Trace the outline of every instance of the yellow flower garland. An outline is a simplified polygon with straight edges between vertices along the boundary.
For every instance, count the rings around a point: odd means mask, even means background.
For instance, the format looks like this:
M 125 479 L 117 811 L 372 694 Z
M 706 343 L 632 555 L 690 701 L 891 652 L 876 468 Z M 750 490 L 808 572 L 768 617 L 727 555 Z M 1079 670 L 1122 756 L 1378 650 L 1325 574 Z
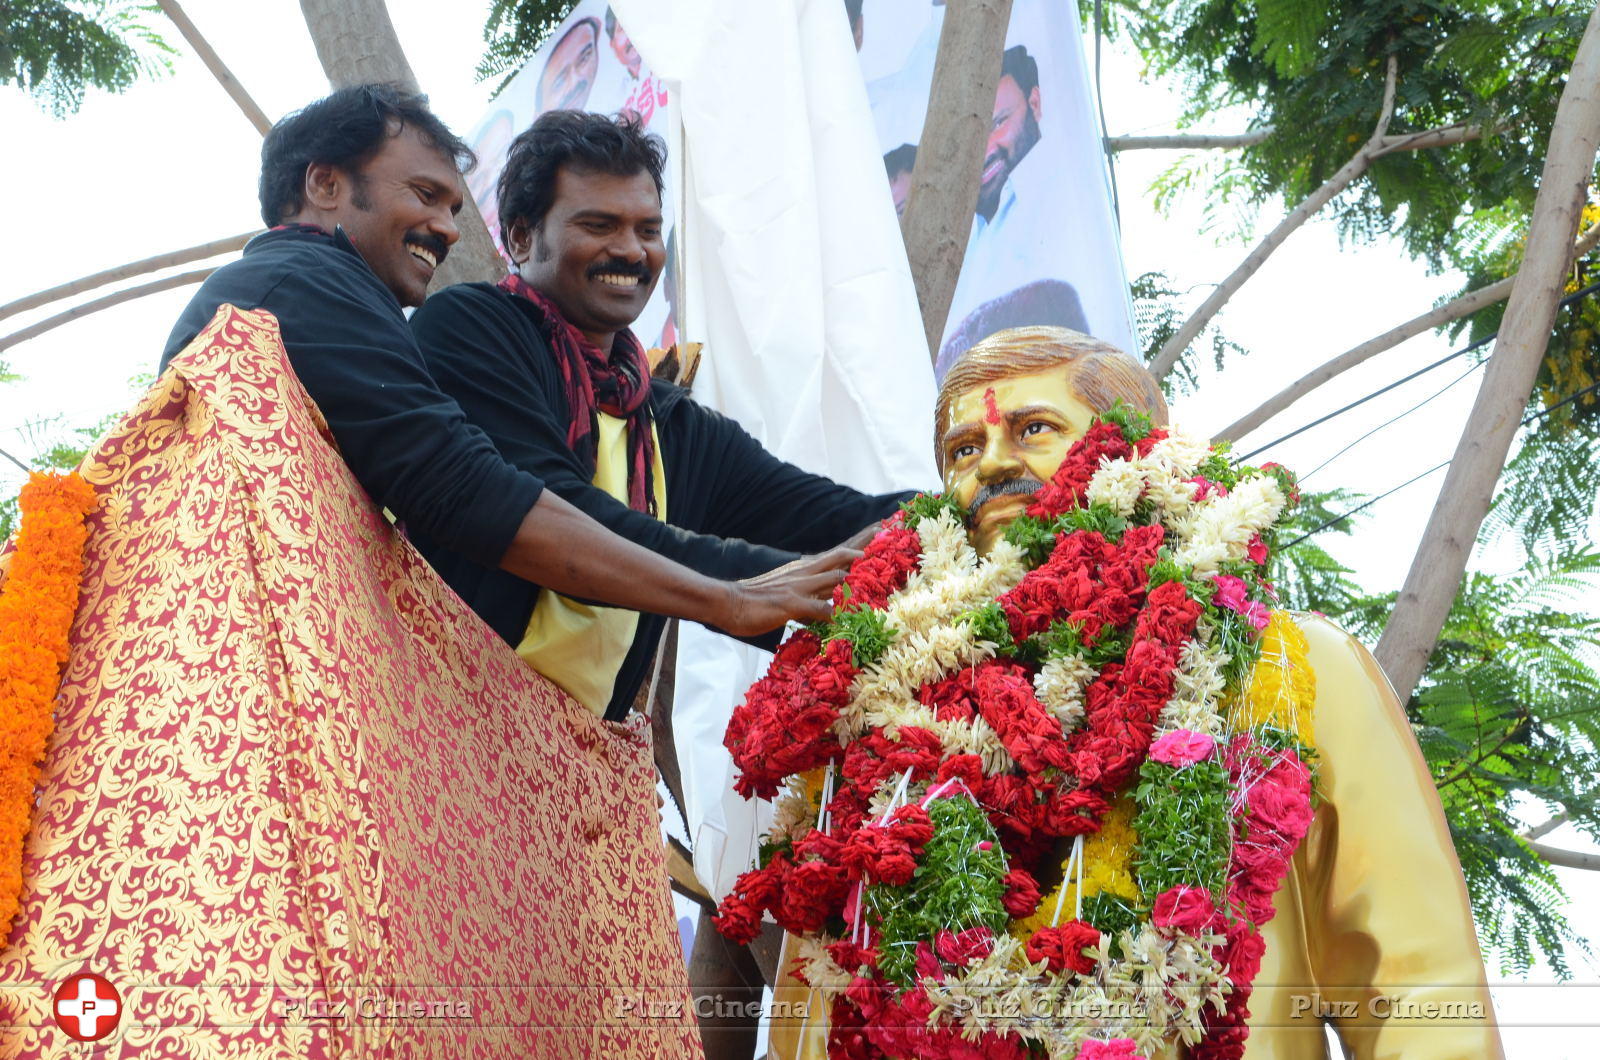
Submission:
M 1103 819 L 1101 829 L 1087 836 L 1084 843 L 1083 898 L 1105 891 L 1132 902 L 1138 902 L 1139 892 L 1131 871 L 1132 856 L 1138 840 L 1133 824 L 1136 807 L 1130 794 L 1124 793 L 1115 800 Z M 1050 926 L 1059 900 L 1062 907 L 1061 920 L 1072 919 L 1075 900 L 1076 883 L 1063 879 L 1062 883 L 1044 897 L 1036 911 L 1027 918 L 1012 920 L 1009 929 L 1014 937 L 1026 942 L 1038 930 Z M 1060 892 L 1064 886 L 1067 890 L 1063 900 Z M 1070 855 L 1063 860 L 1063 870 Z
M 1315 676 L 1308 659 L 1308 640 L 1287 613 L 1275 610 L 1261 636 L 1260 653 L 1242 696 L 1226 705 L 1227 721 L 1235 731 L 1269 726 L 1292 732 L 1307 748 L 1314 744 L 1313 711 L 1315 700 Z M 1124 792 L 1107 813 L 1101 830 L 1085 840 L 1083 897 L 1106 891 L 1136 903 L 1140 896 L 1131 871 L 1132 857 L 1138 838 L 1132 823 L 1136 808 L 1130 795 Z M 1011 921 L 1009 931 L 1022 942 L 1051 923 L 1062 886 L 1068 888 L 1063 904 L 1063 920 L 1071 916 L 1075 886 L 1064 882 L 1044 897 L 1033 916 Z
M 1225 712 L 1229 725 L 1237 731 L 1252 730 L 1269 726 L 1293 733 L 1300 742 L 1308 747 L 1314 744 L 1313 711 L 1315 700 L 1315 676 L 1308 660 L 1308 640 L 1287 613 L 1275 610 L 1261 636 L 1261 652 L 1241 697 L 1227 704 Z
M 0 889 L 0 928 L 7 931 L 20 906 L 23 844 L 29 827 L 40 766 L 53 726 L 52 708 L 69 650 L 69 639 L 79 595 L 87 530 L 83 520 L 96 501 L 94 490 L 77 474 L 57 475 L 33 473 L 20 494 L 22 521 L 8 577 L 0 593 L 0 757 Z

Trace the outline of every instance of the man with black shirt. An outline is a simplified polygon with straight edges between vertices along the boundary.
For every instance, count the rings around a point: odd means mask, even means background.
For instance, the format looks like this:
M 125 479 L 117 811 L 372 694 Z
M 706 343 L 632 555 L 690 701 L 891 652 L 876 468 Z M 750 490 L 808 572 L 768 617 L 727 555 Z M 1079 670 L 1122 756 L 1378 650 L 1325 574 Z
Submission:
M 633 119 L 559 110 L 543 116 L 513 142 L 500 182 L 501 237 L 518 270 L 499 284 L 465 284 L 439 291 L 413 316 L 412 325 L 431 373 L 511 463 L 542 478 L 551 489 L 618 533 L 706 573 L 719 573 L 730 554 L 765 553 L 774 561 L 833 545 L 893 511 L 904 495 L 868 496 L 774 458 L 734 422 L 695 403 L 683 389 L 649 378 L 644 350 L 628 328 L 641 312 L 665 264 L 661 198 L 664 146 Z M 634 698 L 659 632 L 661 620 L 588 607 L 468 563 L 445 542 L 419 541 L 425 555 L 462 597 L 529 661 L 595 711 L 620 718 Z
M 426 108 L 426 100 L 386 85 L 344 89 L 278 122 L 264 141 L 260 196 L 263 218 L 272 229 L 251 241 L 241 258 L 208 277 L 175 326 L 162 357 L 163 367 L 204 329 L 222 303 L 274 313 L 292 366 L 328 423 L 344 459 L 375 503 L 387 508 L 414 534 L 449 550 L 467 566 L 496 571 L 513 584 L 551 587 L 578 597 L 705 622 L 744 636 L 774 630 L 790 618 L 815 619 L 828 614 L 826 599 L 854 552 L 842 550 L 777 569 L 793 556 L 743 550 L 723 556 L 714 576 L 692 570 L 613 533 L 547 488 L 538 474 L 510 465 L 429 374 L 401 308 L 420 303 L 435 269 L 459 236 L 453 219 L 461 204 L 457 172 L 471 167 L 472 152 Z

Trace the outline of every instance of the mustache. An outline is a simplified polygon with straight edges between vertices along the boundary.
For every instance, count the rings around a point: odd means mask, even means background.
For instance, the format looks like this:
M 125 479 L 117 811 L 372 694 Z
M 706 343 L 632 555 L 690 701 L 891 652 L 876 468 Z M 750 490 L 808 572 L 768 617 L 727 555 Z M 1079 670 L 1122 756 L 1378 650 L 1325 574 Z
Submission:
M 1020 476 L 1002 482 L 986 484 L 979 487 L 968 510 L 967 523 L 969 527 L 975 524 L 979 512 L 989 502 L 1002 497 L 1015 495 L 1032 496 L 1043 488 L 1043 483 L 1029 476 Z
M 603 274 L 611 274 L 637 277 L 642 285 L 650 282 L 652 274 L 648 266 L 641 262 L 631 262 L 619 258 L 606 261 L 590 266 L 585 275 L 591 279 Z
M 431 233 L 421 232 L 423 233 L 407 233 L 405 243 L 419 246 L 431 253 L 440 265 L 444 263 L 449 251 L 449 246 L 442 238 Z

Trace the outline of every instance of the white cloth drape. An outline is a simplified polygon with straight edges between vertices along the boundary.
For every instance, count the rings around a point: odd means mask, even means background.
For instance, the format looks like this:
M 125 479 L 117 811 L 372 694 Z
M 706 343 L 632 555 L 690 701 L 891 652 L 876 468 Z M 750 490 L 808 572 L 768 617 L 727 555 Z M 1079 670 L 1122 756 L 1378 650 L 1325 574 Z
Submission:
M 683 141 L 672 145 L 680 189 L 679 239 L 683 247 L 683 338 L 706 343 L 705 359 L 694 387 L 696 399 L 733 417 L 780 458 L 869 492 L 932 487 L 937 482 L 932 453 L 933 378 L 916 299 L 843 4 L 831 0 L 613 0 L 615 11 L 650 68 L 669 84 Z M 719 898 L 750 863 L 766 813 L 731 793 L 732 765 L 721 741 L 729 713 L 765 665 L 766 655 L 686 624 L 680 635 L 675 706 L 675 731 L 696 872 Z

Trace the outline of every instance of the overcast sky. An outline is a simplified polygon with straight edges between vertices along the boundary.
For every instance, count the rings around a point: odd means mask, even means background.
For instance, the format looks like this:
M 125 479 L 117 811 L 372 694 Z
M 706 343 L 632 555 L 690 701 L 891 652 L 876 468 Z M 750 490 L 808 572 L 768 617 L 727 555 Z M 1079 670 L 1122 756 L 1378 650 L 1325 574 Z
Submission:
M 0 271 L 0 303 L 115 265 L 260 227 L 255 192 L 260 137 L 164 22 L 156 22 L 180 49 L 172 75 L 117 96 L 92 94 L 79 114 L 63 122 L 48 117 L 15 88 L 0 89 L 0 124 L 7 136 L 9 164 L 0 168 L 0 201 L 9 202 L 6 264 Z M 1316 364 L 1416 314 L 1460 285 L 1457 276 L 1431 276 L 1393 244 L 1342 248 L 1331 224 L 1314 222 L 1289 241 L 1223 313 L 1220 324 L 1252 353 L 1173 408 L 1177 422 L 1204 432 L 1224 425 Z M 194 289 L 187 288 L 127 303 L 0 354 L 22 382 L 0 387 L 0 448 L 26 458 L 73 427 L 125 409 L 137 393 L 128 380 L 153 370 L 172 322 Z M 269 116 L 274 118 L 327 91 L 297 4 L 288 0 L 187 0 L 185 9 Z M 1198 301 L 1244 257 L 1248 244 L 1220 243 L 1205 227 L 1202 201 L 1183 201 L 1167 218 L 1155 214 L 1146 189 L 1174 155 L 1136 151 L 1118 162 L 1125 253 L 1130 275 L 1160 268 Z M 484 0 L 447 4 L 392 0 L 390 10 L 413 67 L 440 114 L 459 131 L 470 129 L 488 102 L 488 87 L 471 79 L 481 46 Z M 1450 456 L 1478 384 L 1474 374 L 1439 399 L 1339 458 L 1308 483 L 1379 493 Z M 1374 591 L 1400 585 L 1443 476 L 1441 472 L 1376 505 L 1355 539 L 1333 548 Z M 1263 455 L 1306 472 L 1355 437 L 1427 396 L 1461 373 L 1451 365 Z M 1418 338 L 1330 384 L 1246 441 L 1259 444 L 1443 355 L 1451 347 L 1432 335 Z M 1137 60 L 1109 53 L 1102 79 L 1109 130 L 1116 134 L 1169 131 L 1181 105 L 1163 86 L 1139 83 Z M 1505 987 L 1496 993 L 1505 1022 L 1598 1022 L 1600 986 L 1555 991 Z M 1588 1057 L 1594 1052 L 1588 1032 L 1507 1028 L 1512 1057 Z M 1588 938 L 1600 938 L 1600 878 L 1564 869 L 1573 921 Z M 64 308 L 58 306 L 0 322 L 2 335 Z M 21 473 L 0 459 L 0 490 L 14 494 Z M 1584 850 L 1594 848 L 1566 828 L 1549 839 Z M 1595 968 L 1581 964 L 1580 979 L 1595 984 Z M 1269 224 L 1282 212 L 1276 204 L 1262 214 Z M 1504 553 L 1479 558 L 1492 569 Z

